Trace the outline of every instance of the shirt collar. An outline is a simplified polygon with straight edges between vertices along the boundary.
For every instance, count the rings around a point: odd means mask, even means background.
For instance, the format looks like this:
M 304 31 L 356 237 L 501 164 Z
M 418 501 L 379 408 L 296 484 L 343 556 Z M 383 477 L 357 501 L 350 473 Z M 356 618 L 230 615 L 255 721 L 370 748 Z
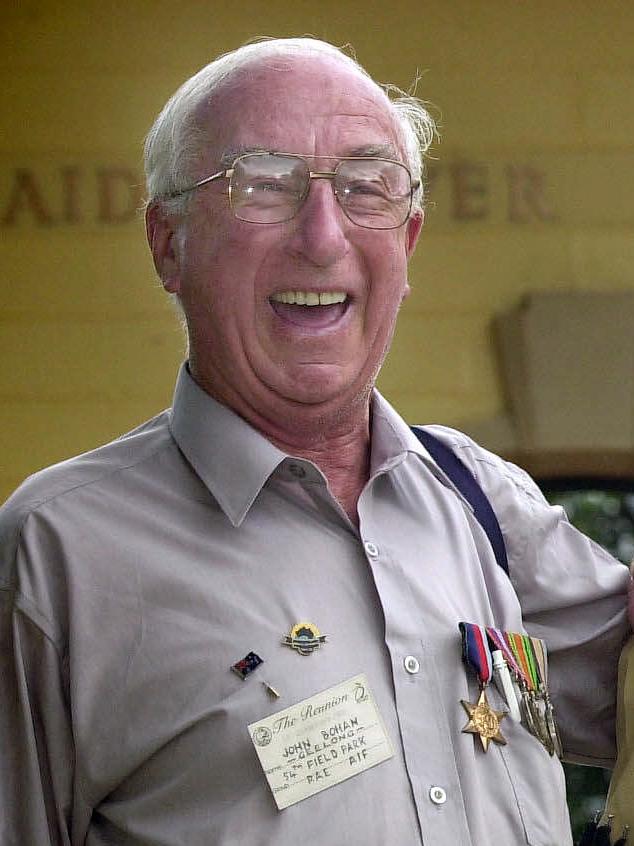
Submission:
M 233 411 L 215 400 L 197 385 L 184 363 L 179 371 L 170 418 L 170 430 L 180 449 L 234 526 L 239 526 L 264 484 L 286 455 L 261 435 Z
M 371 476 L 388 471 L 402 462 L 410 455 L 416 455 L 420 459 L 427 469 L 441 484 L 455 492 L 471 507 L 454 481 L 436 461 L 408 425 L 388 402 L 375 390 L 373 394 Z
M 180 449 L 234 526 L 241 524 L 260 491 L 272 474 L 288 457 L 233 411 L 215 400 L 195 383 L 186 364 L 182 364 L 178 375 L 170 417 L 170 431 Z M 387 471 L 404 460 L 408 453 L 415 453 L 431 466 L 436 466 L 429 454 L 400 416 L 375 389 L 372 396 L 371 475 Z
M 426 463 L 433 467 L 435 463 L 427 450 L 398 413 L 384 397 L 375 389 L 372 396 L 371 467 L 371 475 L 387 470 L 404 460 L 409 453 L 413 453 L 421 457 Z

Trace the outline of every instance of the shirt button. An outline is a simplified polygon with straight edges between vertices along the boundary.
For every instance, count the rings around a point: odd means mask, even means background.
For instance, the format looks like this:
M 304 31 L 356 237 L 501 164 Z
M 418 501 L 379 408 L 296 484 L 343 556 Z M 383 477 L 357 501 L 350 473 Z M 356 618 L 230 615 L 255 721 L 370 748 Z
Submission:
M 406 671 L 411 674 L 415 674 L 419 672 L 420 666 L 419 661 L 412 655 L 405 657 L 404 662 L 404 666 Z
M 364 544 L 365 551 L 369 557 L 376 558 L 379 554 L 379 550 L 377 545 L 367 540 Z
M 306 477 L 306 471 L 304 467 L 295 463 L 289 463 L 289 471 L 295 478 L 302 479 Z
M 441 787 L 437 786 L 432 786 L 429 791 L 429 796 L 432 802 L 437 805 L 441 805 L 445 803 L 447 799 L 447 795 L 445 790 Z

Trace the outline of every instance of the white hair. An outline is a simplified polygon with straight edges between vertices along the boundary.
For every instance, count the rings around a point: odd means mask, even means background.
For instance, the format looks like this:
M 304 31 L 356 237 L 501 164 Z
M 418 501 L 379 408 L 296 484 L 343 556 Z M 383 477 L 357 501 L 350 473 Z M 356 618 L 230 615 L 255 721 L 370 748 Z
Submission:
M 167 203 L 173 212 L 184 212 L 188 199 L 187 195 L 169 199 L 169 195 L 188 187 L 192 178 L 193 166 L 203 145 L 202 130 L 196 119 L 197 110 L 201 103 L 209 99 L 224 81 L 248 65 L 259 61 L 289 56 L 325 55 L 336 58 L 383 90 L 391 102 L 397 125 L 402 133 L 407 163 L 414 180 L 422 183 L 414 197 L 414 208 L 421 208 L 423 200 L 422 182 L 424 175 L 423 157 L 436 135 L 435 123 L 422 101 L 390 84 L 378 85 L 355 59 L 330 43 L 310 37 L 297 38 L 261 39 L 218 57 L 185 82 L 168 101 L 156 119 L 145 140 L 144 156 L 148 202 L 160 199 Z

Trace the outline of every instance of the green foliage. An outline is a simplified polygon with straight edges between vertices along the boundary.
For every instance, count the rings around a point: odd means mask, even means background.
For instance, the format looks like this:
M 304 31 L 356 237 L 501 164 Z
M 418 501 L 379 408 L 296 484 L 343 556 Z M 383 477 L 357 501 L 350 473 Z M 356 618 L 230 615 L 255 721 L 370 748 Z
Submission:
M 624 563 L 628 565 L 634 556 L 634 494 L 625 491 L 593 489 L 589 490 L 544 491 L 550 503 L 563 505 L 570 522 Z
M 556 491 L 545 489 L 544 493 L 551 503 L 562 505 L 573 524 L 624 563 L 629 563 L 634 556 L 634 495 L 625 491 L 592 489 Z M 598 810 L 603 810 L 611 772 L 597 768 L 564 764 L 568 799 L 574 836 L 578 838 L 587 820 Z

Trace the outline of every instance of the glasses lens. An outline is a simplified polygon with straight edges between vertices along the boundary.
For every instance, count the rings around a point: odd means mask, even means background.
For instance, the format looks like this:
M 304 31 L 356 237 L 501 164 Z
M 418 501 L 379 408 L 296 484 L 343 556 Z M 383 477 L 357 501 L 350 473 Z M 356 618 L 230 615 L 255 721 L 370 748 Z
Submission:
M 358 160 L 344 160 L 339 164 L 335 181 L 335 188 L 339 201 L 347 216 L 354 222 L 367 228 L 388 229 L 400 227 L 406 220 L 410 212 L 412 195 L 410 173 L 405 166 L 396 162 L 378 159 L 362 159 Z
M 234 170 L 230 184 L 230 195 L 232 208 L 236 217 L 249 222 L 260 223 L 276 223 L 291 219 L 296 213 L 304 198 L 308 182 L 308 166 L 302 159 L 289 156 L 266 154 L 247 154 L 238 159 L 234 164 Z

